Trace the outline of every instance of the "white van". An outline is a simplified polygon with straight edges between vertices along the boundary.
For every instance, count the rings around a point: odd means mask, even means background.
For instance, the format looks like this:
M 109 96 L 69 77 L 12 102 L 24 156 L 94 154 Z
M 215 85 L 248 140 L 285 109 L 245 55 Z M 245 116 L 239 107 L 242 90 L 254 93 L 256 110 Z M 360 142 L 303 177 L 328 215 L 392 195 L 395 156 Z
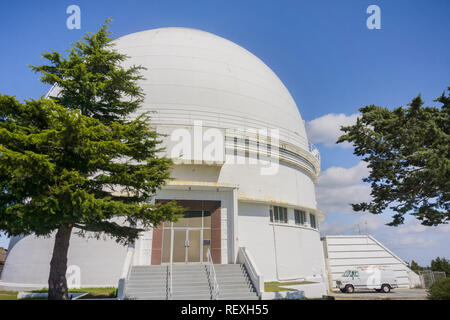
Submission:
M 389 293 L 391 289 L 398 288 L 397 281 L 394 271 L 389 269 L 373 268 L 366 268 L 358 270 L 357 269 L 351 270 L 346 270 L 341 277 L 336 280 L 336 287 L 340 289 L 343 292 L 352 293 L 356 290 L 375 290 L 378 292 Z

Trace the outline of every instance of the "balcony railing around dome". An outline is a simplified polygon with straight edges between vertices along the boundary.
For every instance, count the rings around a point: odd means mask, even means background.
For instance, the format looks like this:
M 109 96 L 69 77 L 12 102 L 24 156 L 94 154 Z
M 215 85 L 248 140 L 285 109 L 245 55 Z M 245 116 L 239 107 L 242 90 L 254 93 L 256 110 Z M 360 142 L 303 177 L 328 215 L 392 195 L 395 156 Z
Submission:
M 308 150 L 320 163 L 320 153 L 318 149 L 315 145 L 310 142 L 308 144 Z
M 212 259 L 211 253 L 209 247 L 207 250 L 207 258 L 208 262 L 207 266 L 208 278 L 211 288 L 211 296 L 212 300 L 218 300 L 219 296 L 219 285 L 216 276 L 214 265 Z
M 204 127 L 212 127 L 228 129 L 243 129 L 241 130 L 264 128 L 278 129 L 280 134 L 280 140 L 290 141 L 306 149 L 312 153 L 311 149 L 308 145 L 307 139 L 296 132 L 286 129 L 281 125 L 277 127 L 274 123 L 271 123 L 264 120 L 229 114 L 216 112 L 175 108 L 169 108 L 157 109 L 146 109 L 150 111 L 155 111 L 151 115 L 153 125 L 193 125 L 195 120 L 201 120 Z

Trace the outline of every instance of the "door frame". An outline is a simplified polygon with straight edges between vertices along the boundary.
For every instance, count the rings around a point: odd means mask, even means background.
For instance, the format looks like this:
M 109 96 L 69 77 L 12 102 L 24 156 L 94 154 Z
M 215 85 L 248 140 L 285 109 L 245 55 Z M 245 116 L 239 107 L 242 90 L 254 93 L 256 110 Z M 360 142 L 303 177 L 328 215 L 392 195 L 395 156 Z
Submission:
M 164 262 L 161 264 L 167 265 L 174 264 L 172 265 L 179 264 L 204 264 L 203 257 L 203 227 L 172 227 L 169 229 L 171 233 L 170 240 L 170 262 Z M 184 262 L 174 262 L 173 259 L 174 239 L 174 235 L 175 231 L 185 231 L 185 244 L 189 240 L 189 231 L 200 231 L 199 246 L 199 261 L 191 262 L 189 260 L 189 250 L 190 246 L 185 246 Z
M 208 238 L 210 240 L 206 245 L 210 246 L 212 260 L 214 264 L 222 264 L 222 229 L 221 209 L 222 199 L 212 200 L 196 200 L 194 199 L 178 200 L 167 198 L 158 198 L 154 202 L 163 204 L 175 200 L 177 204 L 189 211 L 198 211 L 202 210 L 211 212 L 211 221 L 210 234 Z M 165 227 L 163 222 L 153 228 L 152 246 L 151 253 L 151 265 L 155 265 L 168 264 L 170 260 L 170 252 L 164 253 L 163 243 L 165 238 L 167 242 L 170 241 L 170 235 L 168 239 L 164 237 L 165 231 L 170 230 L 170 227 Z M 203 260 L 205 260 L 205 254 L 202 250 Z M 165 262 L 163 262 L 163 256 L 166 255 Z M 205 249 L 205 245 L 202 241 L 204 251 Z M 205 234 L 203 234 L 203 241 L 205 238 Z

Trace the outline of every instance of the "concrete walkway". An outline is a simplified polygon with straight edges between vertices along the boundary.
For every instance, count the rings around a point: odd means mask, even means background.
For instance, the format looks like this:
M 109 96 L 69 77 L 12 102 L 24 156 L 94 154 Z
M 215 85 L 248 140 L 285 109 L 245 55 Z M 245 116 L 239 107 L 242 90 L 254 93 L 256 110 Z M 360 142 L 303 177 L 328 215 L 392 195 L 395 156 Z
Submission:
M 397 288 L 399 289 L 394 289 L 389 293 L 380 293 L 373 291 L 358 291 L 354 293 L 350 294 L 338 292 L 333 292 L 329 294 L 334 296 L 336 300 L 425 300 L 427 295 L 426 289 L 411 289 Z

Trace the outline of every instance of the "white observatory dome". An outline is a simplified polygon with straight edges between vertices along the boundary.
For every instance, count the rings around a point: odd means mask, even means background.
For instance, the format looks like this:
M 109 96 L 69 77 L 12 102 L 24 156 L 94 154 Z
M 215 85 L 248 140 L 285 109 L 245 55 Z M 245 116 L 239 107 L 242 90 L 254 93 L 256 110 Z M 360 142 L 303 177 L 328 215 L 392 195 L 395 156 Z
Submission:
M 117 50 L 128 55 L 125 66 L 140 65 L 147 67 L 141 72 L 145 79 L 139 83 L 146 95 L 145 101 L 139 113 L 147 111 L 157 111 L 153 116 L 153 122 L 157 124 L 192 125 L 193 120 L 202 120 L 204 126 L 224 128 L 278 128 L 280 132 L 280 140 L 288 142 L 304 149 L 308 146 L 304 123 L 293 99 L 286 88 L 274 72 L 257 57 L 235 43 L 210 33 L 188 28 L 160 28 L 130 34 L 115 40 Z
M 327 272 L 318 225 L 325 219 L 325 214 L 316 208 L 315 184 L 320 173 L 320 157 L 318 151 L 309 147 L 303 120 L 293 99 L 286 88 L 273 71 L 254 55 L 232 42 L 207 32 L 185 28 L 161 28 L 134 33 L 114 40 L 116 50 L 129 56 L 122 66 L 142 65 L 147 69 L 140 72 L 144 78 L 137 83 L 145 92 L 145 100 L 134 116 L 150 111 L 150 124 L 161 134 L 163 155 L 175 160 L 170 172 L 172 179 L 156 192 L 152 201 L 158 202 L 175 201 L 186 209 L 185 215 L 176 222 L 167 222 L 144 229 L 133 245 L 126 248 L 107 238 L 82 238 L 73 232 L 68 257 L 68 284 L 84 287 L 119 286 L 119 297 L 171 299 L 172 286 L 159 275 L 166 274 L 168 266 L 174 265 L 174 274 L 188 269 L 194 273 L 189 289 L 174 291 L 174 299 L 210 299 L 215 293 L 212 287 L 205 290 L 194 281 L 203 281 L 204 268 L 197 268 L 199 264 L 214 264 L 227 272 L 222 273 L 228 282 L 228 272 L 243 274 L 239 281 L 246 289 L 237 293 L 220 288 L 221 298 L 246 299 L 261 298 L 264 281 L 310 281 L 316 285 L 310 289 L 320 296 L 327 293 Z M 12 239 L 0 285 L 21 290 L 46 287 L 54 237 L 42 239 L 31 234 Z M 134 276 L 149 273 L 161 282 L 163 290 L 140 283 L 136 290 Z M 214 161 L 207 157 L 210 145 L 214 147 Z M 58 88 L 53 88 L 47 95 L 57 95 Z M 246 270 L 252 270 L 253 276 L 247 279 Z M 174 287 L 180 285 L 179 278 L 174 278 Z

